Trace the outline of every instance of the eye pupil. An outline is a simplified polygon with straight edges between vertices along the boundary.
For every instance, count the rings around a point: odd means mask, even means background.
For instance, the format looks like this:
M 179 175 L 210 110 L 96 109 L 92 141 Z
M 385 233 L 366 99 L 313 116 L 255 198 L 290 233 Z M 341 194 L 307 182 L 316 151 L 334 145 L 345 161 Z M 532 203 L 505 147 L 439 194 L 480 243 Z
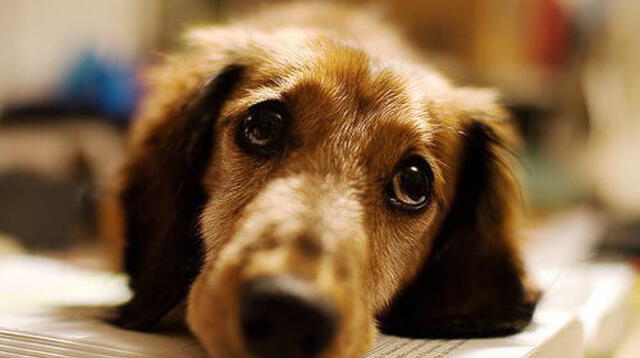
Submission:
M 402 191 L 407 197 L 413 201 L 418 202 L 424 200 L 424 196 L 426 181 L 424 176 L 417 167 L 413 166 L 409 166 L 404 168 L 399 174 L 399 184 Z
M 257 113 L 249 118 L 245 130 L 245 135 L 250 142 L 256 145 L 264 146 L 274 141 L 280 129 L 280 126 L 282 119 L 280 115 L 273 112 L 270 111 L 266 112 Z
M 401 163 L 393 176 L 389 187 L 388 194 L 390 199 L 393 204 L 404 209 L 419 209 L 423 207 L 428 203 L 431 190 L 432 180 L 432 174 L 430 168 L 422 158 L 414 157 Z

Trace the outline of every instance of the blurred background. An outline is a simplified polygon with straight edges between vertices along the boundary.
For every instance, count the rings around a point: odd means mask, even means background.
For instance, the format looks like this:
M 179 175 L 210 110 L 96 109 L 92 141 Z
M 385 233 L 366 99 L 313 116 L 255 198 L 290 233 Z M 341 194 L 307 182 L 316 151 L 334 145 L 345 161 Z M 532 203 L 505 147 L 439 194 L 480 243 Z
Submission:
M 640 73 L 636 68 L 640 61 L 640 0 L 355 0 L 347 1 L 384 10 L 416 47 L 424 51 L 443 72 L 459 84 L 497 87 L 518 124 L 526 143 L 522 151 L 523 173 L 530 202 L 527 224 L 531 231 L 568 219 L 584 229 L 574 242 L 589 258 L 640 262 Z M 222 21 L 233 11 L 276 2 L 244 0 L 0 0 L 0 252 L 32 252 L 65 259 L 84 266 L 104 266 L 103 247 L 97 237 L 95 214 L 98 208 L 100 188 L 108 181 L 120 161 L 125 132 L 144 89 L 139 74 L 162 54 L 180 48 L 179 35 L 189 26 Z

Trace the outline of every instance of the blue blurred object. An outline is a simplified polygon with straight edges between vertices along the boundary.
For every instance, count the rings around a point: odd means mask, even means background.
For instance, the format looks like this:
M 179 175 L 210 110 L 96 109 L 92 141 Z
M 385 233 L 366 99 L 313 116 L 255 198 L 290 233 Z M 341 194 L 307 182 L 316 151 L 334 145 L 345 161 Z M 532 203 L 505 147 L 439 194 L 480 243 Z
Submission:
M 110 60 L 105 58 L 99 57 L 93 49 L 87 49 L 82 51 L 72 63 L 68 72 L 64 75 L 60 89 L 60 98 L 64 107 L 80 111 L 98 114 L 120 122 L 128 121 L 135 109 L 136 104 L 141 94 L 141 89 L 137 80 L 137 68 L 135 64 Z

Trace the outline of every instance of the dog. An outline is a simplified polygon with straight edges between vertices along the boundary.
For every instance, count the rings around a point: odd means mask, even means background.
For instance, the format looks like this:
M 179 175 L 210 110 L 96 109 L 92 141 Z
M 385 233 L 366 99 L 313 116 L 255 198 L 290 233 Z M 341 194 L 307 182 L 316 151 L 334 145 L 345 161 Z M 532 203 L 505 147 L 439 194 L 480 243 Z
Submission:
M 519 253 L 517 231 L 522 202 L 514 167 L 513 148 L 518 144 L 507 114 L 491 90 L 454 86 L 423 61 L 392 27 L 370 13 L 336 4 L 296 4 L 279 7 L 223 25 L 195 29 L 186 34 L 187 49 L 166 59 L 148 74 L 148 90 L 131 131 L 126 159 L 109 204 L 109 235 L 119 237 L 124 267 L 129 276 L 133 298 L 119 308 L 115 323 L 128 329 L 152 329 L 171 312 L 183 307 L 187 326 L 212 357 L 359 357 L 365 355 L 379 332 L 408 337 L 485 337 L 511 334 L 523 330 L 531 320 L 539 294 L 527 276 Z

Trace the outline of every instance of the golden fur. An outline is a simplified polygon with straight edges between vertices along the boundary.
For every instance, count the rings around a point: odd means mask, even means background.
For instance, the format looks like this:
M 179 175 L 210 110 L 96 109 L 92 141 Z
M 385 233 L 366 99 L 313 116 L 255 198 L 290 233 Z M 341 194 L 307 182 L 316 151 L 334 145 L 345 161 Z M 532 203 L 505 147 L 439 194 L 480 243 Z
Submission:
M 124 238 L 126 268 L 132 276 L 134 295 L 144 290 L 148 282 L 137 278 L 157 263 L 147 257 L 171 257 L 157 249 L 159 227 L 168 226 L 162 233 L 172 232 L 172 223 L 182 221 L 179 202 L 185 186 L 202 185 L 206 198 L 202 207 L 193 208 L 199 243 L 203 257 L 188 282 L 183 293 L 174 293 L 174 288 L 152 287 L 162 295 L 188 296 L 186 320 L 190 329 L 213 357 L 250 357 L 238 323 L 240 286 L 255 278 L 285 275 L 299 281 L 334 306 L 340 318 L 336 335 L 320 357 L 358 357 L 366 354 L 377 334 L 377 324 L 390 333 L 406 332 L 398 323 L 383 324 L 389 311 L 401 313 L 414 303 L 407 301 L 390 308 L 404 290 L 416 290 L 419 275 L 429 286 L 425 303 L 414 315 L 424 317 L 426 329 L 406 330 L 408 336 L 465 336 L 503 334 L 522 329 L 531 317 L 536 295 L 523 274 L 514 233 L 519 202 L 517 184 L 511 172 L 509 147 L 513 137 L 504 112 L 491 91 L 455 87 L 425 64 L 391 29 L 371 14 L 333 5 L 290 5 L 222 26 L 199 28 L 187 34 L 188 50 L 168 58 L 148 75 L 149 90 L 131 133 L 128 158 L 110 208 L 111 234 Z M 235 142 L 235 128 L 251 105 L 275 98 L 285 103 L 292 117 L 284 151 L 272 159 L 257 158 L 244 152 Z M 204 107 L 214 113 L 210 156 L 193 183 L 180 180 L 194 152 L 180 153 L 181 137 L 189 137 L 189 111 L 199 111 L 198 96 L 217 75 L 231 70 L 233 80 L 217 109 L 205 102 Z M 434 174 L 433 200 L 421 213 L 403 213 L 386 206 L 384 187 L 398 162 L 409 154 L 424 157 Z M 143 297 L 123 310 L 121 325 L 144 329 L 149 322 L 134 316 L 150 306 Z M 513 304 L 530 308 L 522 312 L 501 307 Z M 168 275 L 164 286 L 175 284 Z M 163 305 L 159 316 L 172 307 Z M 435 254 L 437 244 L 443 253 Z

